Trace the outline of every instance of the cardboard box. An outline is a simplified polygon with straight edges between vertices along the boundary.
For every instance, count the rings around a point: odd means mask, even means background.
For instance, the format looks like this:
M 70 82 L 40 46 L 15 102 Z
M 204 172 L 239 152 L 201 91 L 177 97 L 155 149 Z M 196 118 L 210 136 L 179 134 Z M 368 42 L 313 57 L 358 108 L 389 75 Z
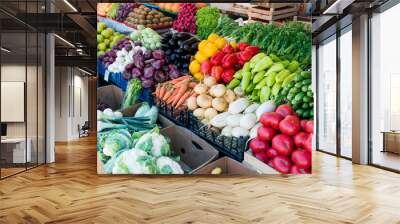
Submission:
M 123 98 L 124 93 L 121 89 L 113 85 L 109 85 L 107 86 L 99 87 L 97 90 L 97 104 L 105 104 L 109 106 L 113 111 L 120 109 Z
M 181 164 L 180 164 L 185 172 L 191 174 L 195 172 L 209 163 L 213 161 L 217 158 L 219 153 L 217 149 L 216 149 L 204 140 L 199 137 L 193 133 L 189 130 L 179 126 L 173 126 L 164 129 L 160 131 L 161 134 L 171 139 L 171 143 L 170 144 L 171 148 L 176 154 L 180 156 Z
M 248 151 L 244 153 L 244 157 L 243 164 L 248 167 L 250 167 L 255 170 L 260 174 L 281 174 L 273 168 L 263 162 L 259 160 L 255 157 Z
M 221 168 L 222 170 L 221 176 L 222 175 L 256 175 L 260 174 L 256 171 L 251 169 L 239 162 L 235 160 L 228 157 L 223 157 L 199 169 L 194 173 L 197 174 L 205 174 L 210 175 L 213 169 L 217 167 Z

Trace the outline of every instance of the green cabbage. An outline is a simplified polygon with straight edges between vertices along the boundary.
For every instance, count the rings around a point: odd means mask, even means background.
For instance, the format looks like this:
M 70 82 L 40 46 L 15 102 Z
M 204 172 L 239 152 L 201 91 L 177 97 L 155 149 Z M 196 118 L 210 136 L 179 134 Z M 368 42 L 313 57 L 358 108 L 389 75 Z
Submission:
M 157 167 L 159 175 L 160 174 L 183 174 L 184 172 L 179 164 L 180 163 L 178 163 L 169 157 L 162 156 L 164 157 L 159 157 L 156 162 Z
M 123 149 L 128 149 L 132 148 L 133 143 L 131 134 L 125 129 L 115 129 L 117 130 L 110 131 L 104 142 L 102 151 L 104 155 L 109 156 L 114 156 L 115 153 Z
M 116 160 L 112 172 L 114 174 L 156 174 L 157 172 L 156 160 L 152 156 L 148 155 L 145 151 L 138 149 L 130 149 L 132 150 L 127 150 L 121 153 Z

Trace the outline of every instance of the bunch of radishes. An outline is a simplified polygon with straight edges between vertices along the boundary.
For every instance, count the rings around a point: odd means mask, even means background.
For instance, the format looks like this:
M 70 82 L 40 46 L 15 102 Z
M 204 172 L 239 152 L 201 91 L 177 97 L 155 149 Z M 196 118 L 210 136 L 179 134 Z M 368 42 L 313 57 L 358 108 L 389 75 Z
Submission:
M 291 106 L 285 104 L 280 106 L 273 112 L 267 112 L 262 115 L 259 120 L 262 125 L 257 129 L 257 137 L 253 139 L 249 142 L 249 147 L 255 157 L 282 173 L 287 174 L 300 174 L 311 173 L 312 159 L 312 143 L 313 127 L 314 125 L 312 120 L 300 120 L 298 116 L 294 112 Z
M 178 31 L 181 32 L 189 32 L 193 34 L 196 34 L 196 15 L 197 9 L 195 4 L 191 3 L 184 3 L 186 4 L 181 4 L 177 19 L 173 24 L 173 28 Z

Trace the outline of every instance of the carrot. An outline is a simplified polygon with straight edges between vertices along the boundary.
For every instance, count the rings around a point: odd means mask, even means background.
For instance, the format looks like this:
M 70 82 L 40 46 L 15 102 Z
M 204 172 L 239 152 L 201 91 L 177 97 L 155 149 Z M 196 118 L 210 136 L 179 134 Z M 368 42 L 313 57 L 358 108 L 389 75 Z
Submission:
M 158 84 L 155 91 L 154 95 L 157 97 L 159 96 L 160 88 L 160 84 Z
M 189 85 L 190 88 L 193 88 L 199 83 L 195 82 L 190 82 Z
M 158 98 L 161 99 L 163 99 L 164 96 L 167 91 L 166 87 L 162 85 L 161 86 L 159 92 Z
M 193 91 L 190 96 L 190 97 L 194 96 L 197 97 L 199 95 Z
M 177 94 L 175 99 L 172 103 L 173 106 L 176 105 L 181 98 L 185 93 L 187 90 L 187 86 L 183 86 L 181 87 L 180 87 L 177 93 L 175 94 Z
M 171 89 L 167 91 L 163 97 L 162 100 L 165 101 L 169 98 L 171 97 L 173 90 L 174 89 Z
M 191 94 L 191 91 L 190 93 L 189 91 L 185 93 L 180 99 L 175 106 L 175 108 L 178 108 L 180 106 L 188 99 Z
M 173 93 L 172 91 L 172 95 L 166 102 L 167 104 L 171 104 L 176 99 L 178 91 L 180 90 L 178 89 L 174 89 Z
M 186 79 L 190 78 L 190 76 L 189 76 L 185 75 L 187 76 L 182 76 L 178 78 L 171 80 L 170 81 L 171 84 L 175 84 L 178 83 L 178 82 L 183 80 Z
M 187 86 L 189 82 L 189 79 L 184 79 L 174 84 L 174 87 L 177 88 L 182 87 L 180 86 L 186 85 Z

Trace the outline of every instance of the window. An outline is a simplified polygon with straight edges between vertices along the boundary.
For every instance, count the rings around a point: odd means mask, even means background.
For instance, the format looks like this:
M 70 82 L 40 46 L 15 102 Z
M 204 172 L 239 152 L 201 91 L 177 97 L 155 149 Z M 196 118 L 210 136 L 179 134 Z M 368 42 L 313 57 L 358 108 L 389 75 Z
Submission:
M 318 100 L 317 105 L 318 113 L 317 117 L 318 121 L 318 149 L 324 151 L 332 153 L 336 153 L 336 141 L 337 137 L 336 120 L 336 75 L 336 36 L 333 36 L 318 46 L 318 85 Z

